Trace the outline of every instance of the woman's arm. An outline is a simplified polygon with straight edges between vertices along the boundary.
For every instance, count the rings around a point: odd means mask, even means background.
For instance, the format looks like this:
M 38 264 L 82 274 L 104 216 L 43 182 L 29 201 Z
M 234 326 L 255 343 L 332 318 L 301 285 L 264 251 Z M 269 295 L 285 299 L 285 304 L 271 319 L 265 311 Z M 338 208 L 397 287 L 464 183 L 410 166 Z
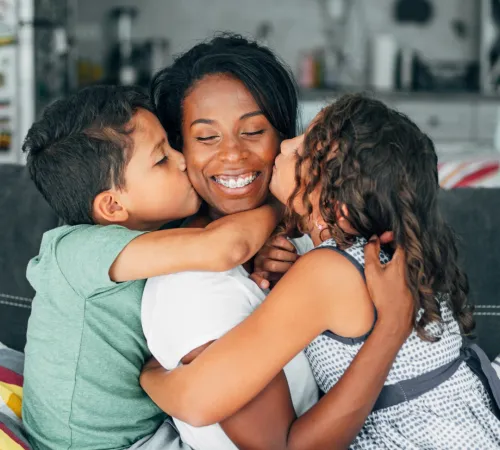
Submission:
M 344 264 L 343 257 L 327 250 L 319 250 L 301 258 L 258 309 L 246 320 L 212 345 L 190 364 L 168 373 L 161 369 L 145 370 L 141 377 L 141 384 L 162 409 L 179 419 L 198 426 L 219 422 L 233 414 L 263 390 L 288 362 L 315 337 L 330 327 L 332 291 L 344 298 L 352 298 L 348 281 L 353 275 L 353 266 Z M 370 292 L 379 312 L 377 326 L 343 378 L 310 414 L 317 421 L 318 408 L 324 408 L 333 414 L 337 409 L 338 419 L 354 424 L 352 428 L 343 431 L 344 435 L 354 436 L 363 422 L 378 394 L 397 350 L 409 333 L 413 308 L 411 295 L 406 287 L 404 261 L 398 249 L 392 263 L 383 270 L 378 262 L 376 250 L 367 249 L 366 272 Z M 338 271 L 332 272 L 332 260 L 342 258 Z M 336 419 L 329 415 L 327 420 L 329 428 Z M 371 374 L 374 383 L 365 386 Z M 385 343 L 390 338 L 391 346 Z M 349 406 L 343 411 L 344 404 Z
M 371 335 L 339 382 L 314 406 L 301 417 L 296 418 L 286 378 L 282 372 L 258 395 L 240 410 L 220 424 L 227 435 L 240 450 L 288 450 L 347 449 L 363 425 L 373 406 L 382 388 L 393 361 L 408 333 L 406 329 L 396 324 L 396 328 L 387 323 L 377 323 Z
M 213 222 L 203 229 L 187 228 L 156 231 L 144 234 L 134 239 L 119 255 L 111 267 L 109 273 L 112 280 L 118 282 L 149 278 L 184 271 L 226 271 L 246 262 L 261 248 L 280 220 L 282 208 L 276 204 L 263 206 L 257 209 L 227 216 Z

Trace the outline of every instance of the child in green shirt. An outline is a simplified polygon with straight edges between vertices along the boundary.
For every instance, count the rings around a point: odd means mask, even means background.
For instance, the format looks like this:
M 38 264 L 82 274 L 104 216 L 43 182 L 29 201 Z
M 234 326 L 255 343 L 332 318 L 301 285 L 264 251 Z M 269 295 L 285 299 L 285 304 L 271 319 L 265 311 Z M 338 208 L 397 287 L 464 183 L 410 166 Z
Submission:
M 245 262 L 258 251 L 277 224 L 280 214 L 274 206 L 265 205 L 255 210 L 227 216 L 202 229 L 191 228 L 159 230 L 167 222 L 191 216 L 200 208 L 200 200 L 188 178 L 183 155 L 170 147 L 166 134 L 155 115 L 147 95 L 132 87 L 99 86 L 86 89 L 47 108 L 42 118 L 31 127 L 23 147 L 27 154 L 27 167 L 36 186 L 54 210 L 68 225 L 47 232 L 43 238 L 39 255 L 29 263 L 27 275 L 36 292 L 28 328 L 26 350 L 23 419 L 34 449 L 122 449 L 153 433 L 166 417 L 138 386 L 141 367 L 150 356 L 141 328 L 140 303 L 145 278 L 187 270 L 225 271 Z M 173 433 L 170 450 L 184 448 Z

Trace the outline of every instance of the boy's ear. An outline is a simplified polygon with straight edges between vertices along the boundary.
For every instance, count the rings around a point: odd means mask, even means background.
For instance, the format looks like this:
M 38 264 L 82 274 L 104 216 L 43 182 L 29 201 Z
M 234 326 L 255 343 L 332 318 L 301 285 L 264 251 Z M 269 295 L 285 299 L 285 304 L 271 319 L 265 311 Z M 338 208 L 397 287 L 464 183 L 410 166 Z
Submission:
M 95 198 L 93 202 L 93 216 L 97 224 L 98 223 L 115 223 L 119 224 L 128 220 L 129 216 L 128 212 L 121 202 L 118 194 L 113 191 L 110 190 L 99 193 Z

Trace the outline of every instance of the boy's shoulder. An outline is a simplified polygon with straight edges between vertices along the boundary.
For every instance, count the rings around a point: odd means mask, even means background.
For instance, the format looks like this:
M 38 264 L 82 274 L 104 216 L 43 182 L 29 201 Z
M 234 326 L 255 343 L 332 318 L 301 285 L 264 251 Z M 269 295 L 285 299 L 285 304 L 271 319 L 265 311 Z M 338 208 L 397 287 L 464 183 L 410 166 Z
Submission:
M 78 225 L 63 225 L 45 232 L 42 239 L 42 243 L 41 247 L 45 247 L 49 245 L 57 244 L 62 238 L 69 237 L 68 241 L 72 244 L 80 244 L 79 240 L 96 239 L 108 239 L 119 238 L 124 235 L 136 236 L 142 232 L 131 230 L 125 227 L 118 225 L 104 225 L 80 224 Z
M 28 278 L 35 290 L 39 290 L 47 279 L 59 278 L 70 285 L 79 295 L 87 297 L 117 286 L 109 279 L 109 271 L 112 264 L 123 249 L 134 239 L 144 233 L 116 225 L 65 225 L 46 232 L 43 236 L 39 254 L 29 262 L 27 273 Z

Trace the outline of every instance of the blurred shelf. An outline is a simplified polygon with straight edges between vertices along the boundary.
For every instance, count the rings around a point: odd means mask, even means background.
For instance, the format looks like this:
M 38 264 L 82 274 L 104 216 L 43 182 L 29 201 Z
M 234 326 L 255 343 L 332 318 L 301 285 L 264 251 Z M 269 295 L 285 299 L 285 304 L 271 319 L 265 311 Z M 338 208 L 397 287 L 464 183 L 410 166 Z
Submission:
M 342 89 L 299 89 L 299 100 L 302 102 L 314 102 L 331 100 L 345 94 L 360 92 L 370 95 L 383 101 L 391 102 L 404 100 L 421 101 L 478 102 L 496 102 L 500 103 L 500 95 L 492 95 L 475 92 L 443 91 L 431 91 L 427 92 L 419 91 L 374 91 L 373 89 L 360 87 L 354 87 Z

